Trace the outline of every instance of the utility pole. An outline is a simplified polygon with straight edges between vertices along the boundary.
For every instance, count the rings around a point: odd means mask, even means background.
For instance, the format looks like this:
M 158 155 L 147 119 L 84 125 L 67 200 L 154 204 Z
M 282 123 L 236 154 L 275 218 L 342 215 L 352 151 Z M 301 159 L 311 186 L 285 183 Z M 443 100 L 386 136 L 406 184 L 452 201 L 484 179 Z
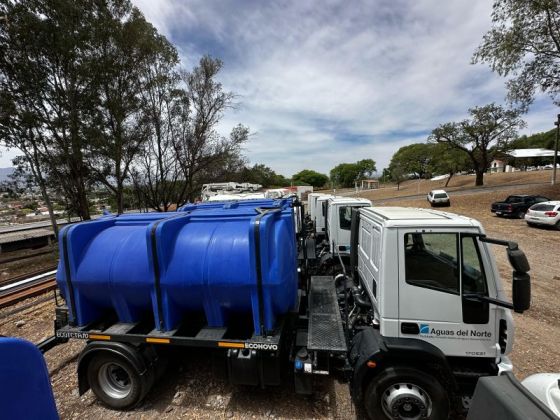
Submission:
M 556 135 L 555 148 L 553 162 L 553 172 L 551 184 L 554 185 L 556 184 L 557 161 L 558 147 L 559 140 L 560 134 L 560 114 L 558 114 L 557 117 L 557 121 L 555 122 L 556 128 Z

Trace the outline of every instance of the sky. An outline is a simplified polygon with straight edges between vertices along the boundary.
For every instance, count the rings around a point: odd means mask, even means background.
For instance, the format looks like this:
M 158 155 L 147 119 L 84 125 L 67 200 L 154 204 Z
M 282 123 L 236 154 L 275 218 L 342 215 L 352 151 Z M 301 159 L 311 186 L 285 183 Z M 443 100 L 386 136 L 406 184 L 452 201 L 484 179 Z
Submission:
M 490 26 L 491 2 L 487 0 L 423 0 L 283 1 L 237 0 L 132 0 L 147 18 L 178 48 L 184 68 L 191 69 L 205 53 L 223 59 L 224 66 L 219 78 L 225 89 L 236 94 L 236 106 L 224 115 L 218 131 L 225 135 L 238 123 L 249 126 L 252 134 L 243 151 L 251 163 L 263 163 L 282 175 L 289 176 L 303 169 L 313 169 L 327 174 L 338 163 L 370 158 L 375 160 L 379 171 L 388 164 L 393 153 L 404 145 L 425 141 L 431 130 L 440 124 L 465 118 L 470 107 L 495 102 L 503 105 L 506 93 L 504 79 L 491 72 L 487 66 L 470 64 L 473 52 Z M 547 96 L 541 96 L 525 117 L 528 126 L 521 133 L 529 134 L 554 128 L 557 110 Z M 15 151 L 4 152 L 0 158 L 0 167 L 9 165 Z

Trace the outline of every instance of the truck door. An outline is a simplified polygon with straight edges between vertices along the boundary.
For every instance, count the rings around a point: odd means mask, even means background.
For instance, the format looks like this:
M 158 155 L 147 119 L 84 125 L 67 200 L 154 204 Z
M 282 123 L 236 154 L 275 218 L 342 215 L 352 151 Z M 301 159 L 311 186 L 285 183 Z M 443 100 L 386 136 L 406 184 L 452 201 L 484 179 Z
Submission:
M 489 305 L 462 299 L 462 293 L 487 293 L 486 280 L 476 237 L 449 231 L 416 231 L 399 229 L 399 307 L 400 337 L 419 338 L 430 342 L 439 348 L 447 355 L 496 357 L 496 343 L 494 326 L 489 323 Z

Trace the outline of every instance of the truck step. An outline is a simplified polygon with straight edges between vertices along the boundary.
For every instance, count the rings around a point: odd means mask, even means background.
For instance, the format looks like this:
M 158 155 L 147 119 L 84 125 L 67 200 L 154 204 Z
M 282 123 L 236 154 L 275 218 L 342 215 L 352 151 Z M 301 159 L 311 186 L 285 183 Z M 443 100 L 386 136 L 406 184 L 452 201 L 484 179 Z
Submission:
M 347 348 L 336 293 L 334 279 L 332 276 L 313 276 L 310 283 L 309 304 L 309 329 L 307 346 L 309 350 L 339 352 L 346 352 Z

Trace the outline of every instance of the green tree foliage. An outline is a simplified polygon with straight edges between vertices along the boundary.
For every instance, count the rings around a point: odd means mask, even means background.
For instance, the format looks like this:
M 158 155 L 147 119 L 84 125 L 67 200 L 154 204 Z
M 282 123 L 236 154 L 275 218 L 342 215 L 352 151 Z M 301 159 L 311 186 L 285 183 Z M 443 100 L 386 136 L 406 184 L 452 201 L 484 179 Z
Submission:
M 104 19 L 94 22 L 102 25 L 93 27 L 97 59 L 92 63 L 94 77 L 92 81 L 97 91 L 93 123 L 89 135 L 87 163 L 94 179 L 112 191 L 115 196 L 117 213 L 123 213 L 124 185 L 133 162 L 147 140 L 149 131 L 146 122 L 144 111 L 146 107 L 141 92 L 145 91 L 150 79 L 146 76 L 148 71 L 155 62 L 162 63 L 161 57 L 165 57 L 165 63 L 172 67 L 179 63 L 176 49 L 146 21 L 140 12 L 127 1 L 115 1 L 99 12 L 104 14 Z
M 329 181 L 329 177 L 325 175 L 315 171 L 307 169 L 305 169 L 293 175 L 292 180 L 296 185 L 310 185 L 316 188 L 322 187 Z
M 253 183 L 262 185 L 264 188 L 277 187 L 284 187 L 290 185 L 290 181 L 267 166 L 263 164 L 256 164 L 251 167 L 245 167 L 234 177 L 236 181 Z
M 493 159 L 507 150 L 512 140 L 517 137 L 518 129 L 526 125 L 520 117 L 520 111 L 507 109 L 493 103 L 488 105 L 469 109 L 470 118 L 457 122 L 445 123 L 434 129 L 429 137 L 429 141 L 446 144 L 450 147 L 463 151 L 468 155 L 476 174 L 475 186 L 483 185 L 483 176 Z
M 400 190 L 400 184 L 404 181 L 409 179 L 409 175 L 406 171 L 402 166 L 401 162 L 396 162 L 388 167 L 388 174 L 389 179 L 397 184 L 397 190 Z
M 432 145 L 425 143 L 414 143 L 400 148 L 392 157 L 390 167 L 399 166 L 405 174 L 418 176 L 422 178 L 429 177 L 431 168 L 430 163 L 434 156 L 434 151 Z
M 535 148 L 554 149 L 554 145 L 556 136 L 556 128 L 546 132 L 536 133 L 529 136 L 523 135 L 519 137 L 511 142 L 511 149 L 531 148 Z
M 472 167 L 472 163 L 467 153 L 462 150 L 452 147 L 444 143 L 438 143 L 434 144 L 429 144 L 433 156 L 430 162 L 430 170 L 433 175 L 440 175 L 447 174 L 448 177 L 444 186 L 447 187 L 453 176 L 457 173 L 470 170 Z
M 492 18 L 492 27 L 484 36 L 481 44 L 475 52 L 473 58 L 473 62 L 481 62 L 489 64 L 492 69 L 502 76 L 507 76 L 508 97 L 512 102 L 520 104 L 525 108 L 530 105 L 537 91 L 549 94 L 556 105 L 560 105 L 560 78 L 558 78 L 558 70 L 560 63 L 560 2 L 553 0 L 495 0 L 493 5 Z
M 161 55 L 145 70 L 148 82 L 144 91 L 146 122 L 148 129 L 148 140 L 138 159 L 138 169 L 133 172 L 133 177 L 136 188 L 140 190 L 148 206 L 159 211 L 167 211 L 173 203 L 179 206 L 198 196 L 203 183 L 230 176 L 229 170 L 240 161 L 241 146 L 248 139 L 249 129 L 241 125 L 234 127 L 228 137 L 221 136 L 216 129 L 226 109 L 232 105 L 233 93 L 224 91 L 216 77 L 224 64 L 219 60 L 204 55 L 192 72 L 183 73 L 180 79 L 167 55 Z
M 333 168 L 330 172 L 330 178 L 334 185 L 340 187 L 353 187 L 357 181 L 358 181 L 372 175 L 372 173 L 376 171 L 375 161 L 371 159 L 364 159 L 354 163 L 342 163 Z
M 240 170 L 245 164 L 240 148 L 249 136 L 248 127 L 235 126 L 228 137 L 219 135 L 216 128 L 224 113 L 232 104 L 233 93 L 225 91 L 217 79 L 223 62 L 204 56 L 191 72 L 180 69 L 177 50 L 146 21 L 138 9 L 128 0 L 20 0 L 0 2 L 0 16 L 7 16 L 0 24 L 0 142 L 21 152 L 51 211 L 52 207 L 47 191 L 55 191 L 64 197 L 67 207 L 85 219 L 90 218 L 88 196 L 93 188 L 101 184 L 115 195 L 118 211 L 122 213 L 124 188 L 131 178 L 138 197 L 146 206 L 165 211 L 173 203 L 180 205 L 198 194 L 201 184 Z

